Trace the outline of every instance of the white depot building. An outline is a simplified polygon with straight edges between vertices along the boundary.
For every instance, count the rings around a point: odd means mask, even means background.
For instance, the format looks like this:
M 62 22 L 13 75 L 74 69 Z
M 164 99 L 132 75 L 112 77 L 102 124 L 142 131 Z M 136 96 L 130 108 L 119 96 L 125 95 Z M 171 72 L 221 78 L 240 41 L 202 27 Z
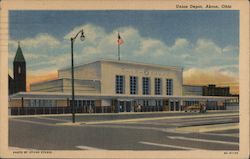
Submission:
M 171 95 L 180 96 L 182 93 L 182 68 L 157 65 L 146 64 L 130 62 L 119 61 L 103 60 L 98 61 L 75 67 L 74 71 L 75 83 L 75 90 L 76 94 L 87 93 L 98 93 L 102 95 L 112 95 L 110 96 L 123 95 L 129 96 L 138 95 Z M 67 68 L 58 71 L 58 78 L 57 80 L 33 84 L 31 86 L 31 91 L 55 92 L 71 92 L 71 68 Z
M 226 102 L 233 99 L 233 97 L 217 97 L 195 96 L 183 96 L 182 92 L 183 86 L 183 68 L 170 66 L 157 65 L 133 62 L 112 60 L 100 60 L 90 63 L 74 67 L 75 75 L 75 105 L 78 107 L 110 107 L 111 112 L 127 111 L 125 112 L 134 111 L 139 108 L 145 109 L 149 107 L 153 107 L 159 111 L 180 111 L 182 106 L 199 102 L 204 102 L 208 103 L 212 106 L 216 106 L 225 105 Z M 39 83 L 31 84 L 31 92 L 18 93 L 11 96 L 12 101 L 11 102 L 12 106 L 20 105 L 20 98 L 22 98 L 22 106 L 55 106 L 61 107 L 70 106 L 71 94 L 71 68 L 58 70 L 58 79 Z

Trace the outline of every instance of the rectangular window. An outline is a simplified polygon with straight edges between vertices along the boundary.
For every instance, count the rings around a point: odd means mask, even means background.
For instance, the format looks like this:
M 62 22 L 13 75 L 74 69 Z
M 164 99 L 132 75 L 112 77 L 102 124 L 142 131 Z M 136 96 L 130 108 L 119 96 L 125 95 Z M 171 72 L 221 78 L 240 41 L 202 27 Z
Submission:
M 138 90 L 137 92 L 138 88 L 137 90 L 138 82 L 138 78 L 135 76 L 130 76 L 130 94 L 138 94 Z
M 125 81 L 124 80 L 124 76 L 120 75 L 116 75 L 116 93 L 119 94 L 124 94 L 124 87 L 125 89 L 124 85 Z
M 166 79 L 166 95 L 173 95 L 173 80 L 171 79 Z
M 143 91 L 142 89 L 143 95 L 149 95 L 150 93 L 150 81 L 149 77 L 143 77 L 142 80 L 142 85 Z
M 149 101 L 147 100 L 143 100 L 143 106 L 149 106 Z
M 161 95 L 161 87 L 162 83 L 161 85 L 161 79 L 159 78 L 155 78 L 155 95 Z
M 91 101 L 91 106 L 95 106 L 95 101 Z
M 162 106 L 161 101 L 162 100 L 155 100 L 155 106 Z

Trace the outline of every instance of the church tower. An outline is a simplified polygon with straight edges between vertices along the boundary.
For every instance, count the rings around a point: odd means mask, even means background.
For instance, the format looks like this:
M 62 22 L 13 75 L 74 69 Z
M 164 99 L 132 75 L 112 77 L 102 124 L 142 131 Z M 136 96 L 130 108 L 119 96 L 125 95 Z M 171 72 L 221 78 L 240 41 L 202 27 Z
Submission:
M 26 64 L 25 59 L 23 55 L 22 50 L 20 46 L 20 42 L 18 42 L 18 49 L 17 49 L 15 57 L 13 63 L 14 82 L 15 84 L 14 88 L 14 92 L 26 92 Z

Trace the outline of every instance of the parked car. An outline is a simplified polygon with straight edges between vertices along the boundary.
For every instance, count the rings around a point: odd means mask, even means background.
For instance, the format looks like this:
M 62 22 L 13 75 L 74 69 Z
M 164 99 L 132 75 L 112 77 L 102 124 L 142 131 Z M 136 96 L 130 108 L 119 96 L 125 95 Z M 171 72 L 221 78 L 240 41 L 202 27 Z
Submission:
M 200 112 L 201 108 L 201 106 L 197 104 L 194 105 L 184 106 L 183 109 L 185 112 Z
M 183 109 L 185 112 L 196 112 L 205 113 L 206 111 L 206 106 L 202 104 L 196 104 L 194 105 L 184 106 Z

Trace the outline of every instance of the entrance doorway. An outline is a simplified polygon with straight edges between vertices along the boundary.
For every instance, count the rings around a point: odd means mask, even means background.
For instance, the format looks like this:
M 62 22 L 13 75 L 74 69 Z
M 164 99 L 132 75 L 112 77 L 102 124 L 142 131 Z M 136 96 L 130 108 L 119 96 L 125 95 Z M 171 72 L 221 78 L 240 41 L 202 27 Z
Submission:
M 179 101 L 177 101 L 175 102 L 176 110 L 177 111 L 181 110 L 180 109 L 179 105 Z
M 119 111 L 117 112 L 131 112 L 132 110 L 131 106 L 132 108 L 132 101 L 118 101 L 118 109 Z
M 174 111 L 174 102 L 172 101 L 170 101 L 170 111 Z
M 127 113 L 128 112 L 132 111 L 131 110 L 131 101 L 126 101 L 125 103 Z

